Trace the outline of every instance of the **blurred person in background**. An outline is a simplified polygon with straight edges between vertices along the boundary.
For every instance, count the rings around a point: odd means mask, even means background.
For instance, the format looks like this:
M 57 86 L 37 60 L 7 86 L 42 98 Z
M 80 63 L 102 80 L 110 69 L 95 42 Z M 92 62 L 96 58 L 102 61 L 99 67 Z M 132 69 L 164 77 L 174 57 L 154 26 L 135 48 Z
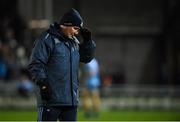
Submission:
M 6 65 L 6 73 L 4 81 L 6 82 L 10 81 L 14 81 L 18 79 L 19 79 L 20 70 L 21 68 L 18 64 L 19 60 L 17 59 L 16 50 L 18 45 L 17 40 L 13 37 L 15 37 L 15 33 L 13 29 L 11 27 L 7 26 L 6 29 L 4 26 L 4 31 L 3 40 L 1 44 L 0 50 L 1 52 L 1 56 Z
M 5 82 L 13 80 L 16 80 L 18 77 L 19 72 L 19 68 L 17 64 L 16 57 L 13 52 L 9 45 L 5 43 L 2 43 L 1 48 L 1 57 L 6 65 L 6 74 L 4 82 L 5 80 Z
M 78 76 L 79 62 L 87 63 L 91 61 L 94 57 L 95 45 L 94 41 L 92 41 L 91 37 L 91 33 L 88 29 L 83 27 L 83 22 L 82 18 L 77 10 L 73 9 L 64 14 L 59 23 L 55 23 L 51 25 L 49 29 L 42 34 L 35 42 L 30 59 L 30 64 L 29 62 L 28 68 L 33 80 L 37 87 L 37 92 L 38 114 L 38 121 L 57 121 L 58 119 L 64 121 L 77 121 L 77 107 L 79 99 L 78 82 Z M 80 43 L 76 36 L 81 35 L 83 41 Z
M 1 49 L 0 47 L 0 80 L 5 80 L 5 79 L 7 75 L 7 69 L 8 71 L 6 63 L 2 54 Z
M 95 58 L 88 63 L 83 65 L 82 68 L 82 78 L 85 83 L 85 87 L 82 91 L 82 101 L 83 107 L 85 111 L 85 117 L 89 118 L 90 117 L 97 117 L 99 113 L 101 101 L 100 98 L 99 89 L 101 82 L 100 82 L 99 65 L 96 59 Z

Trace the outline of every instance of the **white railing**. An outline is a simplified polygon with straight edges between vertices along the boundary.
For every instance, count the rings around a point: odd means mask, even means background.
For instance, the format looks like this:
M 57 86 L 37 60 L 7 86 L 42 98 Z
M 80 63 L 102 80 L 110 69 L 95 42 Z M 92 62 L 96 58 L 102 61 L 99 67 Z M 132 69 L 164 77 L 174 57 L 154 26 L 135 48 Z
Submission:
M 170 86 L 144 85 L 113 85 L 109 87 L 102 87 L 101 86 L 100 91 L 102 102 L 102 108 L 116 108 L 125 109 L 129 108 L 138 109 L 155 109 L 180 110 L 180 86 Z M 20 97 L 18 94 L 16 87 L 16 83 L 14 82 L 10 82 L 8 83 L 0 83 L 0 108 L 4 107 L 4 108 L 8 107 L 27 108 L 35 107 L 36 106 L 36 102 L 35 97 L 33 92 L 29 99 Z M 80 92 L 82 92 L 81 90 L 83 87 L 82 85 L 80 88 Z M 80 104 L 81 106 L 81 101 Z

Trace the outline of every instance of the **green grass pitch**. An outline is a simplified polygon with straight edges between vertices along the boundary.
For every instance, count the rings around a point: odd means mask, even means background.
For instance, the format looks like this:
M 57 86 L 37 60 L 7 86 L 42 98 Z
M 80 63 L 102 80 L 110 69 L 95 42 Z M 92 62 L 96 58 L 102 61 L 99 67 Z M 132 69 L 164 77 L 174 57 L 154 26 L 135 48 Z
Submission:
M 137 110 L 139 111 L 131 110 L 114 110 L 116 111 L 111 110 L 101 111 L 98 118 L 93 118 L 89 119 L 85 118 L 82 110 L 79 110 L 78 113 L 78 120 L 81 121 L 94 121 L 92 120 L 99 121 L 142 121 L 140 120 L 145 121 L 176 121 L 180 120 L 180 112 L 178 111 L 143 111 Z M 28 110 L 30 111 L 20 110 L 1 110 L 0 113 L 0 121 L 36 121 L 37 116 L 36 111 Z

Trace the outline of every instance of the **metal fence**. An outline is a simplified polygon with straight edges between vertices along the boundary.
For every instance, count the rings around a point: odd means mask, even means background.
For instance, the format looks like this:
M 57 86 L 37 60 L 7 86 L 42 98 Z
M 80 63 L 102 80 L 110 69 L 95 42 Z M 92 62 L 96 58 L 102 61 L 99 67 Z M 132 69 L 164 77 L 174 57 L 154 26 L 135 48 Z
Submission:
M 176 86 L 174 87 L 170 86 L 140 85 L 111 85 L 113 86 L 105 87 L 101 87 L 100 90 L 102 104 L 102 108 L 105 109 L 111 109 L 109 108 L 116 109 L 144 109 L 153 110 L 157 109 L 166 110 L 180 110 L 180 86 Z M 34 92 L 30 93 L 31 94 L 27 97 L 23 97 L 18 94 L 17 87 L 17 82 L 10 82 L 6 83 L 0 82 L 0 108 L 5 108 L 3 109 L 10 108 L 17 108 L 19 109 L 24 108 L 28 109 L 29 108 L 34 108 L 36 105 L 36 101 Z M 80 91 L 81 93 L 82 86 L 80 87 Z M 80 105 L 81 107 L 81 103 L 80 101 Z
M 168 86 L 146 85 L 115 85 L 113 86 L 105 88 L 102 88 L 101 91 L 102 98 L 106 100 L 102 101 L 104 102 L 104 107 L 108 106 L 108 107 L 112 108 L 131 109 L 148 109 L 152 110 L 156 109 L 167 110 L 180 110 L 180 86 Z

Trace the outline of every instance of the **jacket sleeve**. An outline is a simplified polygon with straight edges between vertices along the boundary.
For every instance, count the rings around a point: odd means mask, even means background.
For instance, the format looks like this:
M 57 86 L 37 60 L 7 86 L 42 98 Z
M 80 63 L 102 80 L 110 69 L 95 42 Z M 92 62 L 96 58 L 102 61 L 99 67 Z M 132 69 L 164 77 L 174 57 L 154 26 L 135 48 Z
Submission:
M 87 63 L 91 61 L 94 57 L 96 45 L 94 41 L 92 39 L 91 41 L 85 42 L 83 42 L 82 45 L 81 43 L 79 47 L 80 47 L 79 51 L 80 55 L 80 62 Z
M 47 42 L 46 41 L 48 40 L 39 39 L 37 40 L 36 40 L 33 48 L 32 51 L 30 58 L 30 61 L 28 66 L 28 70 L 33 80 L 33 81 L 38 82 L 36 81 L 41 81 L 42 79 L 46 79 L 47 77 L 46 70 L 46 66 L 50 55 L 51 49 Z

